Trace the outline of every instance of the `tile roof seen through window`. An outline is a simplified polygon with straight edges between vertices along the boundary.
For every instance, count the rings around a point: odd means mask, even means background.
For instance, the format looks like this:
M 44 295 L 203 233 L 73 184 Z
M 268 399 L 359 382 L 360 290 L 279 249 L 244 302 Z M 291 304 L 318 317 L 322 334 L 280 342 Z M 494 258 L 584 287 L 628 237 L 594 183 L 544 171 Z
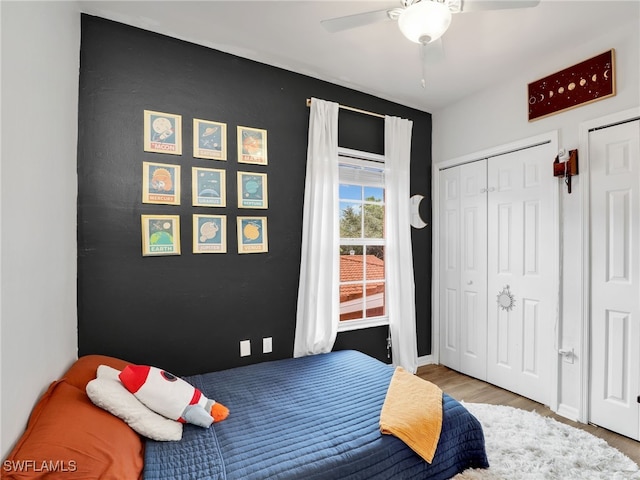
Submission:
M 340 282 L 359 281 L 363 280 L 363 261 L 366 261 L 367 280 L 383 280 L 385 275 L 384 268 L 384 260 L 372 255 L 340 255 Z

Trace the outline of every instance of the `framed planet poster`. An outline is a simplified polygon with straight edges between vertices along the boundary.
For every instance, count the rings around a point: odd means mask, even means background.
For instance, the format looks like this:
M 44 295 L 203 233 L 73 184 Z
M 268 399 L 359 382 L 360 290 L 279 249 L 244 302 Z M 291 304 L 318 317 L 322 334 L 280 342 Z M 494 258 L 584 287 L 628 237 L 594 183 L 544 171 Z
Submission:
M 237 221 L 238 254 L 251 253 L 263 253 L 268 251 L 267 217 L 250 217 L 238 216 Z
M 241 126 L 237 126 L 238 163 L 267 165 L 268 161 L 267 152 L 267 131 L 265 130 Z
M 227 127 L 225 123 L 216 122 L 199 119 L 193 119 L 193 157 L 200 158 L 227 161 Z
M 251 172 L 237 171 L 238 208 L 268 209 L 267 174 Z
M 182 119 L 181 115 L 165 113 L 148 110 L 144 110 L 144 151 L 157 153 L 161 153 L 178 155 L 182 154 Z
M 165 164 L 147 162 L 143 162 L 143 203 L 158 204 L 180 205 L 180 166 Z
M 141 215 L 142 231 L 142 246 L 143 256 L 180 255 L 180 220 L 179 215 Z
M 213 169 L 197 167 L 192 167 L 192 206 L 217 207 L 226 207 L 226 174 L 225 170 L 219 169 Z
M 193 254 L 204 253 L 227 253 L 227 244 L 226 240 L 227 236 L 226 219 L 226 215 L 207 215 L 193 214 Z

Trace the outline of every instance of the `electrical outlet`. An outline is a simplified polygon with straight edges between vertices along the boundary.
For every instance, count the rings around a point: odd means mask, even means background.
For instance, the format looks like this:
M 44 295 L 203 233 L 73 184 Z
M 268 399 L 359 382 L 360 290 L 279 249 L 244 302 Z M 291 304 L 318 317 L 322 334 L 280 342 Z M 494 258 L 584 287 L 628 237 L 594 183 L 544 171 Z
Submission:
M 251 349 L 250 340 L 242 340 L 244 341 L 240 341 L 240 355 L 241 357 L 250 356 L 251 354 Z
M 263 338 L 263 353 L 271 353 L 272 351 L 272 337 L 267 337 Z

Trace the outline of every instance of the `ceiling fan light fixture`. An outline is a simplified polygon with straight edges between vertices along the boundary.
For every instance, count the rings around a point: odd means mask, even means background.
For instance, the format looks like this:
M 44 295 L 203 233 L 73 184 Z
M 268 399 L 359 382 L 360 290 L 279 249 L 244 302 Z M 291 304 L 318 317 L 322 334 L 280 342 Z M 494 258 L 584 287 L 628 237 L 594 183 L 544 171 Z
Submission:
M 451 22 L 452 15 L 450 10 L 445 3 L 432 0 L 423 0 L 414 3 L 402 11 L 398 19 L 398 25 L 401 31 L 406 38 L 415 43 L 424 44 L 429 43 L 441 37 L 448 28 Z

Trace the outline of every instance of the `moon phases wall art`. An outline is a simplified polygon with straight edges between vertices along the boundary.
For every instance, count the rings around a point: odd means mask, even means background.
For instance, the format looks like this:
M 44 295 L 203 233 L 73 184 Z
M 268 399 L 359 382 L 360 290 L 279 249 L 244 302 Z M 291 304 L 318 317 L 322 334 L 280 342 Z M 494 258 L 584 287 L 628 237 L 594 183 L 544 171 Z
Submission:
M 613 48 L 603 53 L 534 82 L 528 84 L 528 120 L 532 121 L 573 108 L 610 97 L 616 95 L 615 84 L 615 53 Z
M 178 115 L 147 110 L 144 110 L 144 151 L 157 153 L 161 153 L 178 155 L 182 155 L 182 116 Z

